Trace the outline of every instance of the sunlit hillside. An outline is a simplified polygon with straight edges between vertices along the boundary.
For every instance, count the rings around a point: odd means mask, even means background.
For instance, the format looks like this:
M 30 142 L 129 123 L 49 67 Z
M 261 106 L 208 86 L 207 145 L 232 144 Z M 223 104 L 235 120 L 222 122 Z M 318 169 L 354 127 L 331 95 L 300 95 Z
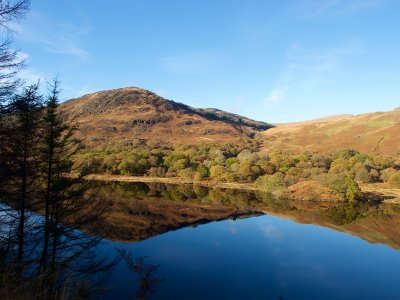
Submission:
M 347 148 L 369 153 L 378 153 L 392 155 L 398 157 L 400 156 L 400 108 L 391 111 L 370 113 L 366 114 L 337 116 L 330 118 L 326 118 L 296 123 L 283 124 L 269 130 L 264 131 L 262 134 L 265 139 L 263 146 L 265 150 L 322 151 L 327 151 Z

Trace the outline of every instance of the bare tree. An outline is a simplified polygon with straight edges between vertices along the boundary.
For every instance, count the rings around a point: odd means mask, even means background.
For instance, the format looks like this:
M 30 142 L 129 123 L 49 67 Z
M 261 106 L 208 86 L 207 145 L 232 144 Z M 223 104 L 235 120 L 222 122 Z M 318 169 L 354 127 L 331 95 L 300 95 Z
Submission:
M 28 0 L 8 1 L 10 0 L 0 0 L 0 26 L 8 31 L 10 31 L 11 30 L 10 23 L 17 21 L 24 17 L 28 10 L 30 5 L 30 1 Z
M 6 101 L 8 96 L 14 92 L 17 87 L 21 84 L 21 81 L 16 78 L 17 73 L 24 67 L 24 61 L 19 58 L 19 52 L 11 49 L 12 37 L 13 30 L 12 29 L 12 24 L 22 19 L 26 14 L 29 8 L 30 2 L 29 0 L 8 1 L 0 0 L 0 28 L 2 36 L 0 44 L 0 115 L 2 110 L 2 104 Z

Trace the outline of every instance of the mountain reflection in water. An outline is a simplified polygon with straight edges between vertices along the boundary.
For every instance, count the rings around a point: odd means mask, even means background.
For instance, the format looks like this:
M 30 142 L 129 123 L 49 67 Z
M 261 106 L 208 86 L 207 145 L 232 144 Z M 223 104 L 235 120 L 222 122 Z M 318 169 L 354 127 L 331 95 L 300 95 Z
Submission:
M 96 298 L 105 299 L 277 299 L 378 299 L 382 296 L 387 299 L 400 297 L 392 282 L 400 272 L 400 206 L 391 204 L 362 202 L 352 203 L 313 202 L 274 199 L 266 194 L 248 191 L 215 189 L 189 185 L 174 185 L 134 183 L 115 183 L 95 182 L 91 190 L 87 190 L 86 197 L 95 197 L 95 202 L 101 205 L 102 213 L 97 213 L 95 224 L 88 224 L 66 231 L 67 225 L 63 229 L 65 234 L 57 248 L 57 255 L 54 260 L 54 269 L 44 277 L 38 276 L 40 265 L 40 241 L 31 236 L 27 246 L 30 251 L 25 266 L 27 290 L 48 284 L 47 289 L 56 288 L 64 293 L 45 294 L 48 299 L 71 295 L 78 299 Z M 8 269 L 7 264 L 13 259 L 13 252 L 2 242 L 2 278 L 18 276 L 18 270 Z M 0 219 L 2 240 L 10 232 L 7 221 L 7 206 L 3 206 L 3 213 Z M 0 298 L 11 295 L 16 299 L 21 298 L 21 293 L 8 291 L 3 278 L 0 293 Z M 40 223 L 40 215 L 35 215 L 29 227 L 33 234 Z M 81 214 L 91 214 L 90 209 Z M 221 222 L 212 221 L 237 220 Z
M 107 231 L 105 235 L 107 239 L 126 242 L 141 241 L 168 231 L 190 226 L 228 219 L 244 218 L 266 214 L 290 219 L 298 223 L 319 225 L 348 233 L 373 243 L 381 243 L 400 250 L 400 221 L 400 206 L 391 204 L 369 202 L 347 203 L 298 201 L 290 200 L 277 200 L 264 193 L 240 190 L 224 189 L 215 189 L 198 186 L 186 185 L 168 185 L 156 183 L 106 183 L 98 182 L 99 188 L 98 197 L 104 202 L 108 203 L 108 213 L 102 220 Z

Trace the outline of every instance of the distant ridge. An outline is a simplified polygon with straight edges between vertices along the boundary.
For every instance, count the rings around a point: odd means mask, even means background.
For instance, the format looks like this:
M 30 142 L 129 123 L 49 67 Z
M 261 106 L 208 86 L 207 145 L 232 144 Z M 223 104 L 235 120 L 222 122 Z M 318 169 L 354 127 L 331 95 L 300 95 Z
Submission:
M 229 123 L 235 125 L 247 126 L 253 128 L 260 130 L 265 130 L 273 127 L 271 124 L 259 121 L 256 121 L 243 116 L 231 113 L 221 110 L 213 108 L 194 108 L 190 106 L 177 102 L 170 100 L 166 100 L 173 102 L 177 105 L 184 109 L 186 109 L 188 113 L 196 113 L 210 120 L 217 120 Z
M 338 149 L 352 149 L 367 153 L 377 153 L 391 155 L 400 159 L 400 107 L 391 111 L 370 113 L 355 115 L 346 115 L 332 116 L 324 118 L 301 122 L 282 124 L 277 124 L 276 127 L 261 133 L 264 138 L 263 148 L 268 151 L 274 151 L 289 150 L 297 152 L 308 151 L 319 151 L 323 152 Z

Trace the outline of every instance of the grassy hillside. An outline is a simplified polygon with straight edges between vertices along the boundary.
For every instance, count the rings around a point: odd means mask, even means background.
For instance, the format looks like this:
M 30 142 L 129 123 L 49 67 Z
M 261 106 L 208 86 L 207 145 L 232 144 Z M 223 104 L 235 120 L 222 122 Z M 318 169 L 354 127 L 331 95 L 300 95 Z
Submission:
M 258 132 L 272 127 L 272 125 L 214 109 L 199 109 L 165 99 L 149 91 L 134 87 L 98 92 L 64 102 L 61 106 L 61 110 L 66 114 L 69 119 L 73 119 L 79 123 L 80 129 L 76 136 L 83 140 L 86 146 L 90 148 L 98 148 L 121 147 L 126 144 L 149 143 L 155 147 L 160 146 L 173 146 L 181 144 L 193 144 L 214 143 L 218 144 L 227 143 L 238 143 L 246 139 L 252 138 Z
M 400 108 L 391 111 L 371 113 L 367 114 L 338 116 L 334 117 L 295 123 L 279 125 L 262 133 L 264 139 L 263 148 L 266 150 L 292 150 L 298 152 L 307 150 L 312 151 L 326 151 L 349 148 L 366 153 L 374 153 L 385 154 L 400 157 Z

